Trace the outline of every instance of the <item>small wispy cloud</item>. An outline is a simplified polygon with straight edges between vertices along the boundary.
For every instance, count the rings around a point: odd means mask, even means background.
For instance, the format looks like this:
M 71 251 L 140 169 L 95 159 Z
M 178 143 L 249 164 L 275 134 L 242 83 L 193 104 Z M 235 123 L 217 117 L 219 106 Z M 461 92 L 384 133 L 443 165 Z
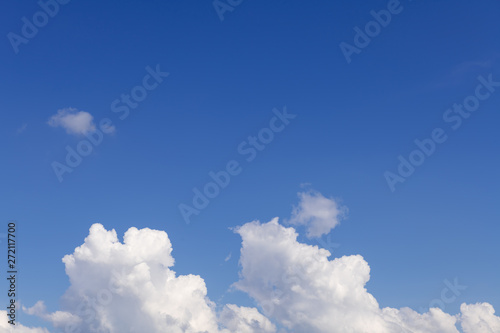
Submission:
M 294 207 L 291 218 L 287 222 L 292 225 L 298 226 L 302 225 L 306 227 L 306 236 L 309 238 L 315 238 L 327 234 L 339 224 L 340 224 L 340 219 L 346 214 L 346 208 L 339 206 L 335 200 L 324 197 L 321 193 L 313 190 L 306 192 L 302 192 L 298 194 L 300 200 L 298 205 Z
M 80 111 L 75 108 L 66 108 L 58 110 L 57 114 L 53 115 L 47 122 L 49 126 L 56 127 L 61 127 L 65 129 L 68 134 L 81 135 L 90 132 L 94 131 L 96 127 L 93 121 L 93 116 L 89 113 L 85 111 Z
M 16 131 L 17 134 L 19 134 L 23 133 L 26 129 L 27 128 L 27 124 L 25 123 L 23 123 Z
M 452 86 L 460 85 L 475 79 L 479 74 L 485 71 L 492 71 L 500 65 L 500 54 L 496 54 L 488 58 L 465 61 L 451 66 L 446 74 L 435 82 L 431 84 L 432 90 L 446 88 Z

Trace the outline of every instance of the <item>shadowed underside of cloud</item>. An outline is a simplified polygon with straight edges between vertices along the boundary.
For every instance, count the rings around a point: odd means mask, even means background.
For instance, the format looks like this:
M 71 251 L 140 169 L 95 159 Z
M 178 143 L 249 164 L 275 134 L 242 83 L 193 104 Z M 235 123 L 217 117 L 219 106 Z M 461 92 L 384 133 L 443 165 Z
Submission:
M 63 311 L 48 313 L 41 301 L 25 311 L 49 321 L 62 332 L 108 332 L 113 333 L 136 332 L 161 333 L 168 332 L 199 333 L 266 333 L 277 332 L 276 323 L 281 327 L 280 332 L 319 333 L 458 333 L 457 325 L 461 325 L 465 333 L 500 333 L 500 318 L 494 315 L 493 307 L 486 303 L 461 306 L 461 314 L 450 315 L 437 308 L 430 309 L 428 313 L 420 314 L 408 308 L 380 308 L 378 301 L 364 288 L 370 277 L 370 266 L 359 254 L 330 259 L 330 251 L 296 241 L 298 234 L 294 228 L 281 226 L 276 218 L 267 223 L 251 222 L 234 229 L 242 238 L 240 279 L 233 285 L 254 299 L 260 309 L 227 304 L 218 312 L 215 304 L 208 299 L 205 281 L 198 275 L 177 275 L 172 269 L 174 262 L 170 240 L 164 231 L 131 228 L 125 234 L 123 244 L 119 241 L 114 230 L 109 231 L 99 224 L 94 224 L 83 245 L 75 249 L 74 253 L 63 258 L 71 284 L 63 298 Z M 43 329 L 23 328 L 15 332 L 46 333 Z M 324 197 L 315 196 L 324 204 Z

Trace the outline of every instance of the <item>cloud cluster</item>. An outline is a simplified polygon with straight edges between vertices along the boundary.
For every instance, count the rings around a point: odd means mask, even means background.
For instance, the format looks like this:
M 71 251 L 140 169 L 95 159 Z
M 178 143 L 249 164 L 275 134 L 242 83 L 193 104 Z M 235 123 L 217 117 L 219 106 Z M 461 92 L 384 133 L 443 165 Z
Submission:
M 428 313 L 420 314 L 408 308 L 397 309 L 391 308 L 380 308 L 375 298 L 364 288 L 370 277 L 370 269 L 367 262 L 359 255 L 346 256 L 329 260 L 330 252 L 320 248 L 296 242 L 298 235 L 294 229 L 281 226 L 276 218 L 265 224 L 256 221 L 246 224 L 235 230 L 242 238 L 241 260 L 241 280 L 235 283 L 235 287 L 247 293 L 258 302 L 267 316 L 272 317 L 292 332 L 329 333 L 362 333 L 458 333 L 457 323 L 461 324 L 464 333 L 500 333 L 500 317 L 495 316 L 493 307 L 487 303 L 471 305 L 462 304 L 460 314 L 455 316 L 445 313 L 438 308 L 432 308 Z
M 298 235 L 293 228 L 287 228 L 279 224 L 277 217 L 264 225 L 257 221 L 245 224 L 235 231 L 242 237 L 242 245 L 240 262 L 242 268 L 240 281 L 235 283 L 235 287 L 249 294 L 262 308 L 265 315 L 274 318 L 291 332 L 302 333 L 364 333 L 458 333 L 456 326 L 457 318 L 436 308 L 425 314 L 420 314 L 408 308 L 398 309 L 387 308 L 381 309 L 376 299 L 364 288 L 370 277 L 370 269 L 368 263 L 359 255 L 346 256 L 329 260 L 330 252 L 315 246 L 300 243 L 296 240 Z
M 316 191 L 311 191 L 307 192 L 302 192 L 298 194 L 300 201 L 298 205 L 294 207 L 291 218 L 287 222 L 292 225 L 298 226 L 302 225 L 306 226 L 306 236 L 309 238 L 321 237 L 322 235 L 327 234 L 338 225 L 340 224 L 340 220 L 345 214 L 347 210 L 346 208 L 339 205 L 335 200 L 326 198 L 320 193 Z
M 255 221 L 240 226 L 234 230 L 242 239 L 240 258 L 240 277 L 233 287 L 246 293 L 257 303 L 259 309 L 227 304 L 218 312 L 215 304 L 207 298 L 207 289 L 203 279 L 196 275 L 177 275 L 173 269 L 172 247 L 167 234 L 162 231 L 131 228 L 125 233 L 122 244 L 114 230 L 109 231 L 99 224 L 94 224 L 83 244 L 75 249 L 74 253 L 63 258 L 71 284 L 63 297 L 63 311 L 48 313 L 41 301 L 26 311 L 50 322 L 62 332 L 83 333 L 103 332 L 116 333 L 140 332 L 157 333 L 273 333 L 277 332 L 312 333 L 459 333 L 457 326 L 461 326 L 464 333 L 500 333 L 500 317 L 496 316 L 493 308 L 489 303 L 462 304 L 460 313 L 456 315 L 447 314 L 438 308 L 432 308 L 426 313 L 421 314 L 409 308 L 380 308 L 378 301 L 365 289 L 370 277 L 370 267 L 361 255 L 354 255 L 332 258 L 330 252 L 319 247 L 297 242 L 298 233 L 294 228 L 281 225 L 277 217 L 266 223 Z M 334 207 L 319 194 L 310 192 L 302 196 L 296 216 L 333 216 L 330 209 L 328 214 L 314 214 L 311 207 Z M 43 329 L 21 328 L 20 333 L 48 333 Z
M 27 313 L 34 314 L 52 323 L 52 325 L 63 332 L 118 332 L 159 332 L 185 333 L 212 332 L 274 332 L 274 326 L 255 309 L 228 305 L 223 310 L 219 321 L 214 305 L 207 297 L 207 289 L 203 279 L 195 275 L 177 275 L 171 268 L 174 264 L 171 242 L 165 232 L 156 230 L 131 228 L 125 233 L 123 243 L 120 242 L 114 230 L 109 231 L 99 224 L 94 224 L 90 229 L 89 235 L 82 246 L 75 249 L 74 253 L 63 258 L 66 269 L 71 285 L 63 297 L 64 310 L 53 313 L 47 313 L 43 303 L 37 303 L 33 308 L 25 309 Z
M 94 131 L 96 127 L 93 121 L 93 116 L 89 113 L 85 111 L 79 111 L 74 108 L 65 108 L 60 110 L 48 120 L 48 124 L 53 127 L 61 127 L 65 129 L 68 134 L 83 135 L 90 132 Z

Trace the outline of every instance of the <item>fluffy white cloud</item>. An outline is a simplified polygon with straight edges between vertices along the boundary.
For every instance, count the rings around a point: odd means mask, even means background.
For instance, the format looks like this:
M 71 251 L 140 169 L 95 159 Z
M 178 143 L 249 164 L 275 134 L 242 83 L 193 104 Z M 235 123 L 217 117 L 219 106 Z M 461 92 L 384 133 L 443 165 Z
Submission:
M 325 234 L 327 234 L 339 224 L 341 218 L 345 213 L 347 208 L 339 206 L 335 200 L 326 198 L 321 193 L 314 191 L 307 192 L 302 192 L 298 194 L 300 200 L 298 205 L 294 207 L 291 218 L 287 222 L 295 226 L 306 225 L 307 238 L 320 237 Z
M 330 252 L 320 248 L 297 242 L 297 234 L 294 229 L 281 226 L 276 218 L 264 225 L 256 221 L 241 226 L 235 230 L 242 238 L 242 245 L 240 261 L 241 267 L 240 281 L 234 284 L 236 288 L 247 293 L 258 302 L 266 316 L 274 318 L 291 332 L 302 333 L 460 333 L 455 325 L 461 320 L 464 333 L 493 332 L 500 332 L 498 328 L 500 318 L 493 315 L 494 311 L 491 305 L 473 306 L 462 305 L 462 315 L 453 316 L 435 308 L 424 314 L 420 314 L 408 308 L 397 309 L 389 308 L 380 308 L 375 298 L 364 288 L 370 277 L 370 269 L 367 262 L 359 255 L 346 256 L 329 260 Z
M 469 305 L 463 304 L 461 305 L 462 321 L 462 325 L 464 332 L 469 333 L 496 333 L 500 332 L 500 317 L 494 315 L 495 311 L 491 305 L 487 303 L 479 303 L 477 304 Z
M 273 332 L 274 326 L 255 309 L 227 305 L 222 312 L 222 318 L 220 323 L 213 303 L 207 298 L 207 289 L 203 279 L 195 275 L 177 275 L 171 268 L 174 264 L 170 240 L 165 232 L 156 230 L 131 228 L 125 233 L 123 243 L 120 242 L 114 230 L 109 231 L 99 224 L 94 224 L 90 229 L 89 235 L 82 246 L 75 249 L 74 253 L 63 258 L 71 284 L 63 297 L 64 310 L 49 314 L 41 302 L 26 311 L 49 321 L 57 328 L 65 332 L 108 332 L 112 333 L 137 332 L 160 333 L 160 332 L 185 333 L 213 332 L 229 333 L 228 329 L 242 329 L 246 332 Z
M 265 224 L 254 222 L 246 224 L 235 230 L 242 238 L 242 245 L 240 261 L 242 269 L 241 280 L 236 283 L 235 287 L 247 293 L 258 302 L 267 316 L 272 316 L 293 332 L 375 332 L 389 332 L 389 326 L 383 319 L 375 298 L 366 292 L 364 285 L 369 279 L 369 267 L 361 256 L 348 256 L 328 261 L 330 254 L 327 250 L 297 242 L 297 234 L 294 229 L 281 226 L 276 218 Z
M 234 284 L 235 288 L 245 292 L 255 300 L 261 310 L 228 304 L 217 313 L 216 305 L 207 298 L 207 288 L 203 279 L 196 275 L 177 275 L 173 269 L 172 246 L 167 234 L 162 231 L 131 228 L 125 233 L 122 244 L 114 230 L 109 231 L 99 224 L 94 224 L 83 244 L 75 249 L 74 253 L 62 258 L 71 284 L 62 299 L 63 310 L 48 313 L 43 303 L 39 302 L 25 311 L 49 321 L 59 330 L 66 333 L 92 333 L 96 332 L 117 333 L 145 332 L 152 333 L 271 333 L 275 332 L 314 333 L 459 333 L 456 325 L 461 325 L 464 333 L 500 333 L 500 318 L 495 316 L 493 307 L 487 303 L 461 306 L 461 312 L 456 315 L 448 314 L 434 307 L 422 315 L 409 308 L 380 308 L 378 301 L 365 289 L 370 277 L 370 267 L 360 254 L 330 259 L 331 253 L 319 247 L 297 242 L 297 231 L 292 227 L 284 227 L 276 218 L 267 223 L 251 222 L 234 229 L 242 238 L 240 257 L 240 279 Z M 332 201 L 315 192 L 303 193 L 296 215 L 334 219 Z M 20 333 L 48 333 L 45 329 L 20 327 Z M 312 207 L 326 207 L 327 214 L 315 214 Z M 0 324 L 0 333 L 9 332 L 5 322 Z M 311 205 L 311 200 L 320 202 L 319 206 Z
M 78 135 L 83 134 L 94 131 L 96 128 L 93 122 L 93 116 L 89 113 L 85 111 L 79 111 L 74 108 L 66 108 L 60 110 L 48 120 L 48 124 L 53 127 L 61 127 L 65 129 L 68 134 L 74 134 Z

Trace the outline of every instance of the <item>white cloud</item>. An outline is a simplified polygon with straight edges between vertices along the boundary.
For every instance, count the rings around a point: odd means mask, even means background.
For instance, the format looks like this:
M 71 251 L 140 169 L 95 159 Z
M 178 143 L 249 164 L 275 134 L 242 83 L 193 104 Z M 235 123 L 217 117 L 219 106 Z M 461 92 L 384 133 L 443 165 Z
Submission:
M 343 332 L 388 332 L 389 326 L 383 319 L 375 298 L 366 292 L 364 285 L 369 279 L 369 267 L 361 256 L 348 256 L 328 261 L 330 253 L 326 250 L 300 243 L 296 240 L 298 235 L 294 229 L 281 226 L 276 218 L 265 224 L 254 222 L 246 224 L 235 230 L 242 237 L 241 262 L 241 279 L 235 284 L 236 288 L 249 294 L 263 309 L 265 315 L 273 317 L 293 332 Z
M 298 194 L 300 200 L 298 206 L 294 207 L 291 218 L 288 221 L 289 224 L 297 226 L 306 225 L 307 238 L 320 237 L 325 234 L 327 234 L 339 224 L 341 218 L 346 214 L 346 208 L 339 206 L 335 200 L 326 198 L 321 193 L 314 191 L 307 192 L 302 192 Z
M 74 108 L 66 108 L 60 110 L 48 120 L 48 124 L 53 127 L 61 127 L 65 129 L 68 134 L 74 134 L 78 135 L 83 134 L 94 131 L 97 128 L 93 122 L 93 116 L 89 113 L 85 111 L 79 111 Z
M 245 224 L 235 230 L 242 238 L 242 245 L 240 261 L 241 267 L 240 279 L 234 286 L 250 295 L 260 306 L 267 317 L 273 318 L 291 332 L 303 333 L 459 333 L 456 324 L 461 321 L 465 333 L 499 332 L 498 327 L 500 318 L 493 315 L 493 308 L 488 304 L 480 306 L 462 305 L 462 315 L 452 316 L 435 307 L 425 314 L 420 314 L 408 308 L 397 309 L 389 308 L 381 309 L 375 298 L 364 288 L 370 277 L 370 266 L 360 255 L 345 256 L 329 260 L 330 251 L 297 242 L 297 234 L 294 229 L 281 226 L 276 218 L 264 225 L 257 221 Z
M 500 317 L 494 315 L 495 311 L 491 305 L 487 303 L 479 303 L 477 304 L 469 305 L 463 304 L 461 305 L 462 321 L 462 326 L 465 332 L 476 333 L 496 333 L 500 332 Z
M 7 318 L 7 311 L 1 310 L 0 311 L 0 333 L 49 333 L 49 331 L 45 328 L 30 328 L 16 322 L 16 325 L 14 326 L 8 323 L 6 319 Z
M 330 252 L 317 246 L 297 242 L 297 231 L 292 227 L 284 227 L 276 218 L 267 223 L 251 222 L 234 229 L 242 238 L 240 257 L 240 279 L 234 284 L 235 288 L 247 293 L 258 305 L 260 310 L 228 304 L 218 313 L 214 303 L 208 299 L 206 283 L 199 275 L 177 275 L 173 269 L 172 244 L 164 231 L 131 228 L 125 233 L 122 244 L 114 230 L 109 231 L 99 224 L 94 224 L 83 244 L 75 249 L 74 253 L 63 258 L 70 284 L 62 300 L 63 310 L 52 313 L 47 312 L 43 303 L 39 302 L 25 311 L 48 321 L 63 332 L 84 333 L 104 332 L 115 333 L 143 332 L 154 333 L 270 333 L 277 332 L 312 333 L 459 333 L 457 326 L 461 325 L 464 333 L 500 333 L 500 318 L 494 315 L 494 308 L 488 303 L 461 306 L 461 314 L 449 315 L 436 307 L 421 315 L 410 308 L 380 308 L 378 301 L 365 289 L 370 277 L 370 267 L 361 255 L 352 255 L 330 259 Z M 48 333 L 43 328 L 25 329 L 22 333 Z M 305 195 L 305 202 L 312 197 L 324 202 L 324 197 L 317 193 Z M 315 216 L 310 205 L 306 203 L 307 209 L 307 216 Z
M 63 258 L 71 284 L 63 297 L 64 310 L 49 315 L 41 302 L 26 311 L 44 318 L 63 331 L 80 332 L 136 332 L 161 333 L 165 332 L 182 333 L 214 332 L 229 333 L 223 326 L 247 328 L 263 327 L 263 332 L 272 332 L 269 328 L 270 322 L 254 309 L 237 307 L 229 305 L 222 311 L 224 320 L 219 323 L 214 303 L 207 298 L 207 290 L 204 280 L 196 275 L 177 275 L 171 268 L 174 264 L 170 240 L 165 232 L 147 229 L 130 228 L 125 234 L 123 244 L 119 241 L 115 230 L 107 231 L 101 224 L 94 224 L 90 229 L 89 235 L 82 246 L 75 249 L 74 253 Z
M 23 311 L 31 315 L 35 315 L 45 320 L 53 323 L 55 327 L 60 327 L 66 324 L 70 324 L 77 325 L 82 321 L 79 317 L 67 312 L 57 311 L 53 313 L 48 313 L 45 305 L 43 301 L 38 301 L 34 306 L 30 308 L 25 308 L 23 305 Z

